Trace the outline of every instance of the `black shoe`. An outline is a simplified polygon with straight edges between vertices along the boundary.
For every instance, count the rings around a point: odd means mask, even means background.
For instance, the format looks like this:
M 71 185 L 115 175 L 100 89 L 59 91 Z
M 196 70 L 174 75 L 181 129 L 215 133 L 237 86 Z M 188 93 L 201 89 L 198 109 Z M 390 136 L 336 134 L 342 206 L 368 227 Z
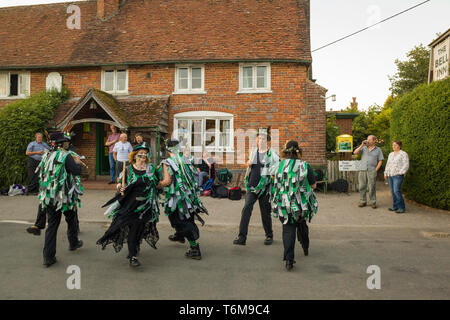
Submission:
M 183 243 L 184 245 L 185 241 L 184 237 L 180 237 L 174 234 L 175 235 L 170 235 L 168 238 L 170 241 Z
M 135 258 L 134 256 L 130 258 L 129 262 L 130 266 L 135 267 L 137 267 L 141 265 L 139 261 L 136 257 Z
M 190 248 L 185 254 L 186 257 L 198 260 L 201 260 L 201 254 L 199 246 L 199 244 L 198 244 L 194 247 L 191 246 Z
M 273 242 L 273 237 L 266 237 L 265 241 L 264 242 L 265 245 L 271 245 Z
M 392 208 L 388 208 L 389 211 L 396 211 L 397 209 L 390 207 Z
M 291 271 L 293 267 L 293 265 L 295 262 L 296 261 L 288 260 L 286 262 L 286 267 L 287 271 Z
M 49 267 L 57 262 L 56 257 L 51 257 L 53 258 L 44 258 L 44 262 L 43 265 L 46 265 L 44 266 Z
M 69 250 L 72 251 L 76 250 L 77 249 L 82 247 L 83 246 L 83 242 L 82 240 L 78 240 L 78 243 L 74 245 L 76 246 L 69 246 Z
M 246 239 L 242 237 L 237 237 L 233 242 L 233 244 L 238 245 L 246 245 Z
M 112 181 L 109 181 L 108 184 L 114 184 L 116 182 Z
M 307 248 L 303 248 L 304 255 L 307 256 L 308 256 L 309 252 L 309 249 Z
M 28 233 L 34 234 L 35 235 L 40 235 L 41 233 L 40 229 L 36 226 L 34 226 L 34 225 L 26 229 Z

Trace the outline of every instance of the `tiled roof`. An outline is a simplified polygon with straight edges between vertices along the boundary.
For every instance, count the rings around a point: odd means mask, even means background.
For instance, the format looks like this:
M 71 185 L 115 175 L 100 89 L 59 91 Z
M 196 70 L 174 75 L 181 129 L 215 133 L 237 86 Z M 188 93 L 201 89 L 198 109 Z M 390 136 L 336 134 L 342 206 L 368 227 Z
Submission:
M 56 110 L 53 119 L 48 127 L 54 127 L 58 126 L 70 117 L 74 117 L 78 111 L 82 107 L 81 103 L 90 101 L 91 98 L 95 99 L 99 104 L 106 107 L 111 114 L 127 127 L 158 127 L 160 131 L 167 132 L 167 123 L 169 96 L 164 96 L 132 97 L 128 97 L 121 99 L 117 99 L 105 92 L 90 88 L 82 98 L 78 99 L 69 100 L 61 104 Z
M 65 23 L 72 13 L 67 13 L 67 8 L 71 3 L 64 3 L 0 8 L 0 68 L 76 66 L 173 62 L 259 60 L 280 60 L 305 62 L 309 63 L 311 59 L 309 33 L 309 0 L 129 0 L 123 1 L 118 14 L 105 21 L 97 17 L 97 0 L 72 3 L 81 8 L 81 29 L 69 29 Z

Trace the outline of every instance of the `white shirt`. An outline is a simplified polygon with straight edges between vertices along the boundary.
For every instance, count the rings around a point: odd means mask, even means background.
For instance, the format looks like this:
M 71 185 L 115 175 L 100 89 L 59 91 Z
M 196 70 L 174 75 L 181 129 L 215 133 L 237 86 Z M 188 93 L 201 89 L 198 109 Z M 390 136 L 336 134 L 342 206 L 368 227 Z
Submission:
M 398 154 L 394 156 L 394 152 L 391 152 L 388 157 L 388 161 L 387 161 L 384 174 L 385 176 L 389 176 L 404 175 L 408 169 L 409 167 L 409 160 L 408 155 L 405 151 L 399 150 Z
M 119 161 L 123 162 L 128 161 L 128 154 L 133 150 L 131 145 L 128 141 L 124 143 L 120 141 L 114 145 L 113 152 L 116 152 L 116 157 L 118 162 Z

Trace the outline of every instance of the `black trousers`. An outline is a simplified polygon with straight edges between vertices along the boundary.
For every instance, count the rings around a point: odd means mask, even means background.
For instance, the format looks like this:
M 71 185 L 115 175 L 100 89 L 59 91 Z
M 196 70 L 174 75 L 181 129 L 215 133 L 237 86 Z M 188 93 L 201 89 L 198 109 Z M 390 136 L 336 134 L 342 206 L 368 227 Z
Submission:
M 271 210 L 269 195 L 267 191 L 258 198 L 258 197 L 255 193 L 248 191 L 245 198 L 245 204 L 241 214 L 241 219 L 239 229 L 239 237 L 242 237 L 246 239 L 251 215 L 253 210 L 254 205 L 258 200 L 261 213 L 261 218 L 266 237 L 273 237 Z
M 54 207 L 50 206 L 47 209 L 48 226 L 45 235 L 45 242 L 44 246 L 43 253 L 44 258 L 50 258 L 54 257 L 56 253 L 56 249 L 57 233 L 61 219 L 62 214 L 61 210 L 56 211 Z M 78 242 L 78 226 L 77 211 L 68 211 L 64 212 L 65 219 L 67 223 L 67 235 L 69 242 L 70 246 L 75 246 Z
M 189 241 L 195 241 L 199 239 L 199 230 L 196 224 L 193 215 L 188 219 L 181 220 L 178 212 L 174 212 L 168 215 L 172 228 L 173 227 L 176 231 L 174 236 L 186 238 Z
M 38 207 L 37 217 L 34 225 L 40 229 L 45 229 L 46 223 L 46 212 L 42 208 L 40 204 Z
M 27 187 L 27 191 L 28 193 L 33 192 L 38 192 L 39 188 L 39 178 L 38 173 L 35 173 L 35 171 L 38 166 L 40 162 L 40 161 L 34 159 L 30 157 L 28 157 L 28 161 L 27 166 L 28 173 L 29 183 Z
M 284 256 L 283 260 L 294 261 L 294 254 L 296 235 L 298 240 L 301 244 L 303 248 L 309 248 L 309 230 L 305 219 L 301 219 L 300 221 L 293 223 L 289 221 L 287 224 L 283 224 L 282 229 L 282 236 L 284 248 Z
M 137 239 L 141 239 L 141 234 L 143 233 L 144 229 L 144 225 L 141 220 L 137 219 L 135 219 L 135 220 L 130 226 L 127 242 L 129 254 L 129 257 L 137 256 L 137 254 L 139 250 L 140 245 L 140 241 Z

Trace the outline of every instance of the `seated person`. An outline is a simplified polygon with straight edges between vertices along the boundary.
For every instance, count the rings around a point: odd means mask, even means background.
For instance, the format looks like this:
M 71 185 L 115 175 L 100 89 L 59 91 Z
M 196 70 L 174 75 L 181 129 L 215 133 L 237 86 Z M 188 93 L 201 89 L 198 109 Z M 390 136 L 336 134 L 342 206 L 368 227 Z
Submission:
M 197 171 L 198 171 L 197 182 L 199 187 L 203 186 L 204 182 L 204 177 L 208 178 L 209 174 L 210 174 L 210 170 L 214 162 L 212 158 L 208 156 L 208 152 L 204 151 L 202 155 L 202 158 L 201 163 L 196 165 Z

